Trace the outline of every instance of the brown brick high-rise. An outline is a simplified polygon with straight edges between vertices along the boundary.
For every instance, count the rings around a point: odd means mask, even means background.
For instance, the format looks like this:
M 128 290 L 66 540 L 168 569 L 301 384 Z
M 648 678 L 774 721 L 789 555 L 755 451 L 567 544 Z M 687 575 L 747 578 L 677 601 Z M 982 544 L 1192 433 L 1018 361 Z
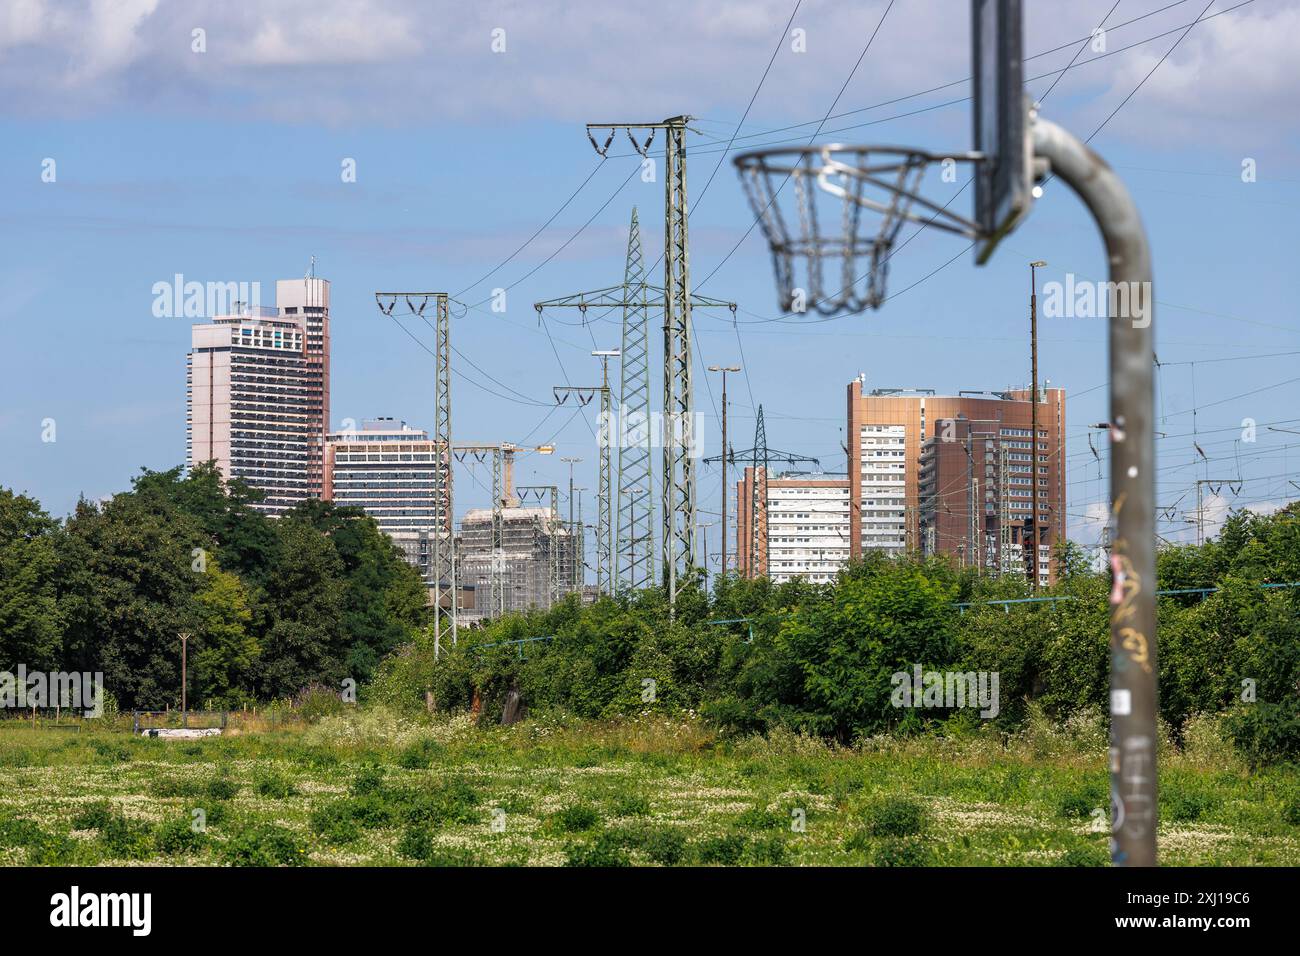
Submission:
M 1065 390 L 1054 387 L 1041 391 L 1036 467 L 1032 460 L 1030 390 L 939 396 L 928 390 L 876 390 L 864 395 L 860 379 L 848 386 L 848 447 L 850 550 L 855 558 L 875 548 L 890 554 L 909 552 L 952 555 L 960 563 L 993 572 L 1025 573 L 1031 557 L 1023 546 L 1032 536 L 1033 501 L 1038 500 L 1040 581 L 1047 584 L 1056 579 L 1051 550 L 1063 533 L 1066 511 L 1064 462 L 1065 436 Z

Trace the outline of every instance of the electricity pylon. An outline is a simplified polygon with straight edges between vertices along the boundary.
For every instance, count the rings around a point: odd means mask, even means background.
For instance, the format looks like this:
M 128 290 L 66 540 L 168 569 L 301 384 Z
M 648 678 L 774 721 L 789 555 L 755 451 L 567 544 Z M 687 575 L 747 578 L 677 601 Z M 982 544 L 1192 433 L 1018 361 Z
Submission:
M 694 303 L 690 288 L 685 141 L 690 117 L 683 115 L 652 123 L 587 123 L 588 138 L 599 154 L 605 157 L 618 129 L 624 129 L 635 150 L 646 158 L 657 131 L 664 131 L 665 230 L 664 235 L 664 397 L 662 521 L 661 550 L 664 576 L 671 606 L 675 606 L 678 579 L 692 566 L 694 553 L 696 483 L 691 430 L 693 421 L 691 310 Z M 608 137 L 601 146 L 591 134 L 593 129 L 608 130 Z M 649 130 L 646 140 L 638 143 L 632 130 Z
M 439 654 L 444 619 L 449 619 L 452 644 L 457 642 L 457 592 L 455 578 L 451 453 L 450 340 L 448 294 L 441 292 L 376 292 L 375 297 L 380 311 L 392 318 L 399 299 L 404 301 L 409 313 L 429 322 L 426 311 L 432 303 L 435 308 L 435 410 L 433 436 L 436 457 L 432 545 L 433 549 L 430 576 L 433 587 L 435 659 Z
M 605 594 L 613 592 L 612 457 L 612 447 L 615 440 L 608 374 L 608 360 L 621 354 L 616 350 L 598 350 L 591 353 L 602 361 L 602 384 L 598 386 L 554 386 L 553 393 L 557 404 L 564 404 L 571 395 L 575 395 L 582 406 L 588 405 L 597 393 L 600 397 L 600 414 L 598 482 L 598 515 L 596 539 L 596 567 L 598 592 Z
M 617 488 L 616 588 L 636 591 L 652 587 L 654 579 L 653 529 L 653 482 L 649 441 L 650 404 L 649 400 L 648 325 L 648 300 L 637 210 L 634 205 L 631 216 L 624 280 L 619 411 L 619 458 Z
M 766 513 L 767 474 L 773 460 L 781 461 L 793 465 L 806 463 L 820 469 L 819 458 L 768 448 L 762 406 L 757 408 L 756 432 L 753 448 L 740 451 L 728 448 L 725 459 L 730 463 L 749 457 L 752 461 L 751 495 L 748 503 L 750 540 L 747 549 L 747 577 L 757 577 L 765 573 L 767 556 Z M 704 464 L 720 463 L 724 459 L 719 455 L 703 459 Z M 738 513 L 741 505 L 737 500 Z

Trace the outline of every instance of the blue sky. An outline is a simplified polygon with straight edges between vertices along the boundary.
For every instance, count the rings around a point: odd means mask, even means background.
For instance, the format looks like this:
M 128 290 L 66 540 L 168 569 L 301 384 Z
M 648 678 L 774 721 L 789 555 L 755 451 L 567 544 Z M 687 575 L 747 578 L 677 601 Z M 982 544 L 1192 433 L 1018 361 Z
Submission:
M 473 308 L 454 321 L 453 343 L 469 361 L 454 368 L 454 439 L 558 444 L 556 457 L 521 459 L 519 483 L 566 483 L 561 455 L 580 455 L 579 484 L 595 488 L 593 432 L 566 409 L 551 412 L 551 385 L 598 381 L 592 349 L 618 347 L 618 325 L 557 312 L 541 330 L 531 302 L 621 281 L 629 209 L 638 204 L 649 263 L 662 250 L 662 181 L 641 183 L 624 139 L 602 164 L 586 139 L 583 122 L 699 115 L 689 155 L 693 278 L 710 275 L 753 221 L 728 157 L 713 174 L 778 42 L 782 42 L 740 135 L 811 122 L 795 130 L 737 141 L 744 145 L 814 133 L 878 23 L 881 30 L 839 99 L 822 139 L 915 144 L 939 150 L 970 148 L 966 3 L 914 0 L 860 3 L 801 2 L 792 23 L 806 32 L 806 54 L 781 39 L 795 2 L 610 4 L 268 3 L 233 11 L 206 2 L 50 3 L 15 0 L 0 24 L 0 324 L 0 483 L 36 495 L 53 514 L 124 488 L 140 467 L 168 468 L 184 460 L 184 372 L 190 320 L 153 317 L 151 286 L 178 273 L 197 281 L 261 281 L 266 303 L 277 279 L 304 275 L 311 255 L 332 286 L 333 422 L 390 414 L 423 428 L 431 425 L 432 359 L 373 305 L 376 289 L 447 289 Z M 1296 494 L 1300 437 L 1264 427 L 1300 428 L 1300 323 L 1297 296 L 1297 76 L 1286 41 L 1300 33 L 1300 3 L 1256 0 L 1198 24 L 1144 83 L 1144 78 L 1206 4 L 1122 0 L 1108 24 L 1105 57 L 1087 48 L 1046 98 L 1043 114 L 1086 136 L 1142 84 L 1092 142 L 1130 184 L 1154 249 L 1161 442 L 1159 503 L 1193 509 L 1196 477 L 1244 477 L 1240 493 L 1213 502 L 1212 519 L 1235 503 L 1269 508 Z M 826 470 L 841 470 L 846 384 L 863 371 L 869 387 L 998 388 L 1028 382 L 1027 261 L 1047 259 L 1039 281 L 1106 278 L 1102 248 L 1086 212 L 1061 184 L 1050 184 L 1031 215 L 983 269 L 959 253 L 964 241 L 927 230 L 891 263 L 890 290 L 906 290 L 880 311 L 825 321 L 779 315 L 766 245 L 755 229 L 698 292 L 739 302 L 738 318 L 696 312 L 697 406 L 705 415 L 707 454 L 717 453 L 718 380 L 700 365 L 744 364 L 731 389 L 732 446 L 751 445 L 755 403 L 764 405 L 770 445 L 820 457 Z M 1041 374 L 1068 391 L 1071 533 L 1093 544 L 1106 491 L 1082 426 L 1106 419 L 1105 331 L 1098 319 L 1041 320 Z M 1026 55 L 1065 46 L 1026 64 L 1028 77 L 1062 69 L 1114 2 L 1027 3 Z M 456 512 L 486 504 L 487 471 L 457 473 Z M 721 477 L 706 467 L 699 490 L 701 508 L 717 512 Z M 589 182 L 534 240 L 501 266 L 596 169 Z M 492 288 L 507 288 L 506 313 L 489 310 Z M 1244 418 L 1259 423 L 1254 441 L 1239 441 Z M 341 162 L 356 160 L 357 182 L 342 182 Z M 491 52 L 492 30 L 505 29 L 506 52 Z M 41 441 L 45 418 L 57 421 L 57 442 Z M 1186 537 L 1184 513 L 1160 528 Z M 56 160 L 57 181 L 41 181 L 44 159 Z M 956 85 L 869 110 L 871 106 L 950 83 Z M 193 52 L 193 29 L 205 29 L 206 53 Z M 1245 159 L 1255 161 L 1256 182 L 1241 181 Z M 1056 76 L 1027 83 L 1040 97 Z

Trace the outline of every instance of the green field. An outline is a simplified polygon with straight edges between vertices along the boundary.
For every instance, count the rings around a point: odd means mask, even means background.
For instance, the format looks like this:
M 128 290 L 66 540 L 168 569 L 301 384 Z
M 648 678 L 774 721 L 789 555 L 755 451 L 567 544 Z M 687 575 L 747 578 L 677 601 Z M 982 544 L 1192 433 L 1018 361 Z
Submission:
M 1106 803 L 1105 744 L 1098 722 L 1077 721 L 1062 730 L 1039 720 L 1012 740 L 981 732 L 962 738 L 870 739 L 853 748 L 834 748 L 805 737 L 721 738 L 698 720 L 647 716 L 615 722 L 529 720 L 513 727 L 474 727 L 468 717 L 422 721 L 365 709 L 301 725 L 244 725 L 225 737 L 186 741 L 134 738 L 125 730 L 36 728 L 11 721 L 0 727 L 0 764 L 8 784 L 0 797 L 0 861 L 7 864 L 350 865 L 1100 865 L 1106 860 L 1106 836 L 1096 814 Z M 1167 745 L 1162 755 L 1160 844 L 1166 865 L 1300 865 L 1300 772 L 1290 766 L 1250 772 L 1221 747 L 1211 722 L 1190 729 L 1182 751 Z

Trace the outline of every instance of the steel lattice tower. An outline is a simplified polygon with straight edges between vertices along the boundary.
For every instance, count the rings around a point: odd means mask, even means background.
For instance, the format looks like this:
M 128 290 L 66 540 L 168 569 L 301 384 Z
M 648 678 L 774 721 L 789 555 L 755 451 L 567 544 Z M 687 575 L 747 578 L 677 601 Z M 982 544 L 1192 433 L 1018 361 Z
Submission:
M 766 493 L 768 461 L 768 453 L 763 408 L 761 403 L 757 409 L 756 430 L 753 452 L 750 511 L 750 526 L 751 536 L 749 565 L 752 577 L 764 576 L 767 572 Z
M 376 300 L 381 312 L 392 317 L 399 298 L 404 300 L 410 313 L 428 322 L 426 311 L 431 300 L 436 305 L 435 332 L 435 407 L 433 439 L 439 460 L 436 472 L 442 478 L 435 489 L 430 576 L 433 590 L 435 657 L 439 654 L 444 621 L 449 622 L 453 646 L 457 639 L 457 592 L 455 584 L 452 480 L 450 345 L 449 318 L 449 295 L 441 292 L 376 292 Z
M 623 291 L 625 304 L 623 309 L 619 414 L 618 516 L 616 586 L 636 591 L 652 586 L 654 579 L 653 528 L 653 480 L 649 447 L 650 391 L 648 352 L 648 299 L 637 209 L 632 207 Z

